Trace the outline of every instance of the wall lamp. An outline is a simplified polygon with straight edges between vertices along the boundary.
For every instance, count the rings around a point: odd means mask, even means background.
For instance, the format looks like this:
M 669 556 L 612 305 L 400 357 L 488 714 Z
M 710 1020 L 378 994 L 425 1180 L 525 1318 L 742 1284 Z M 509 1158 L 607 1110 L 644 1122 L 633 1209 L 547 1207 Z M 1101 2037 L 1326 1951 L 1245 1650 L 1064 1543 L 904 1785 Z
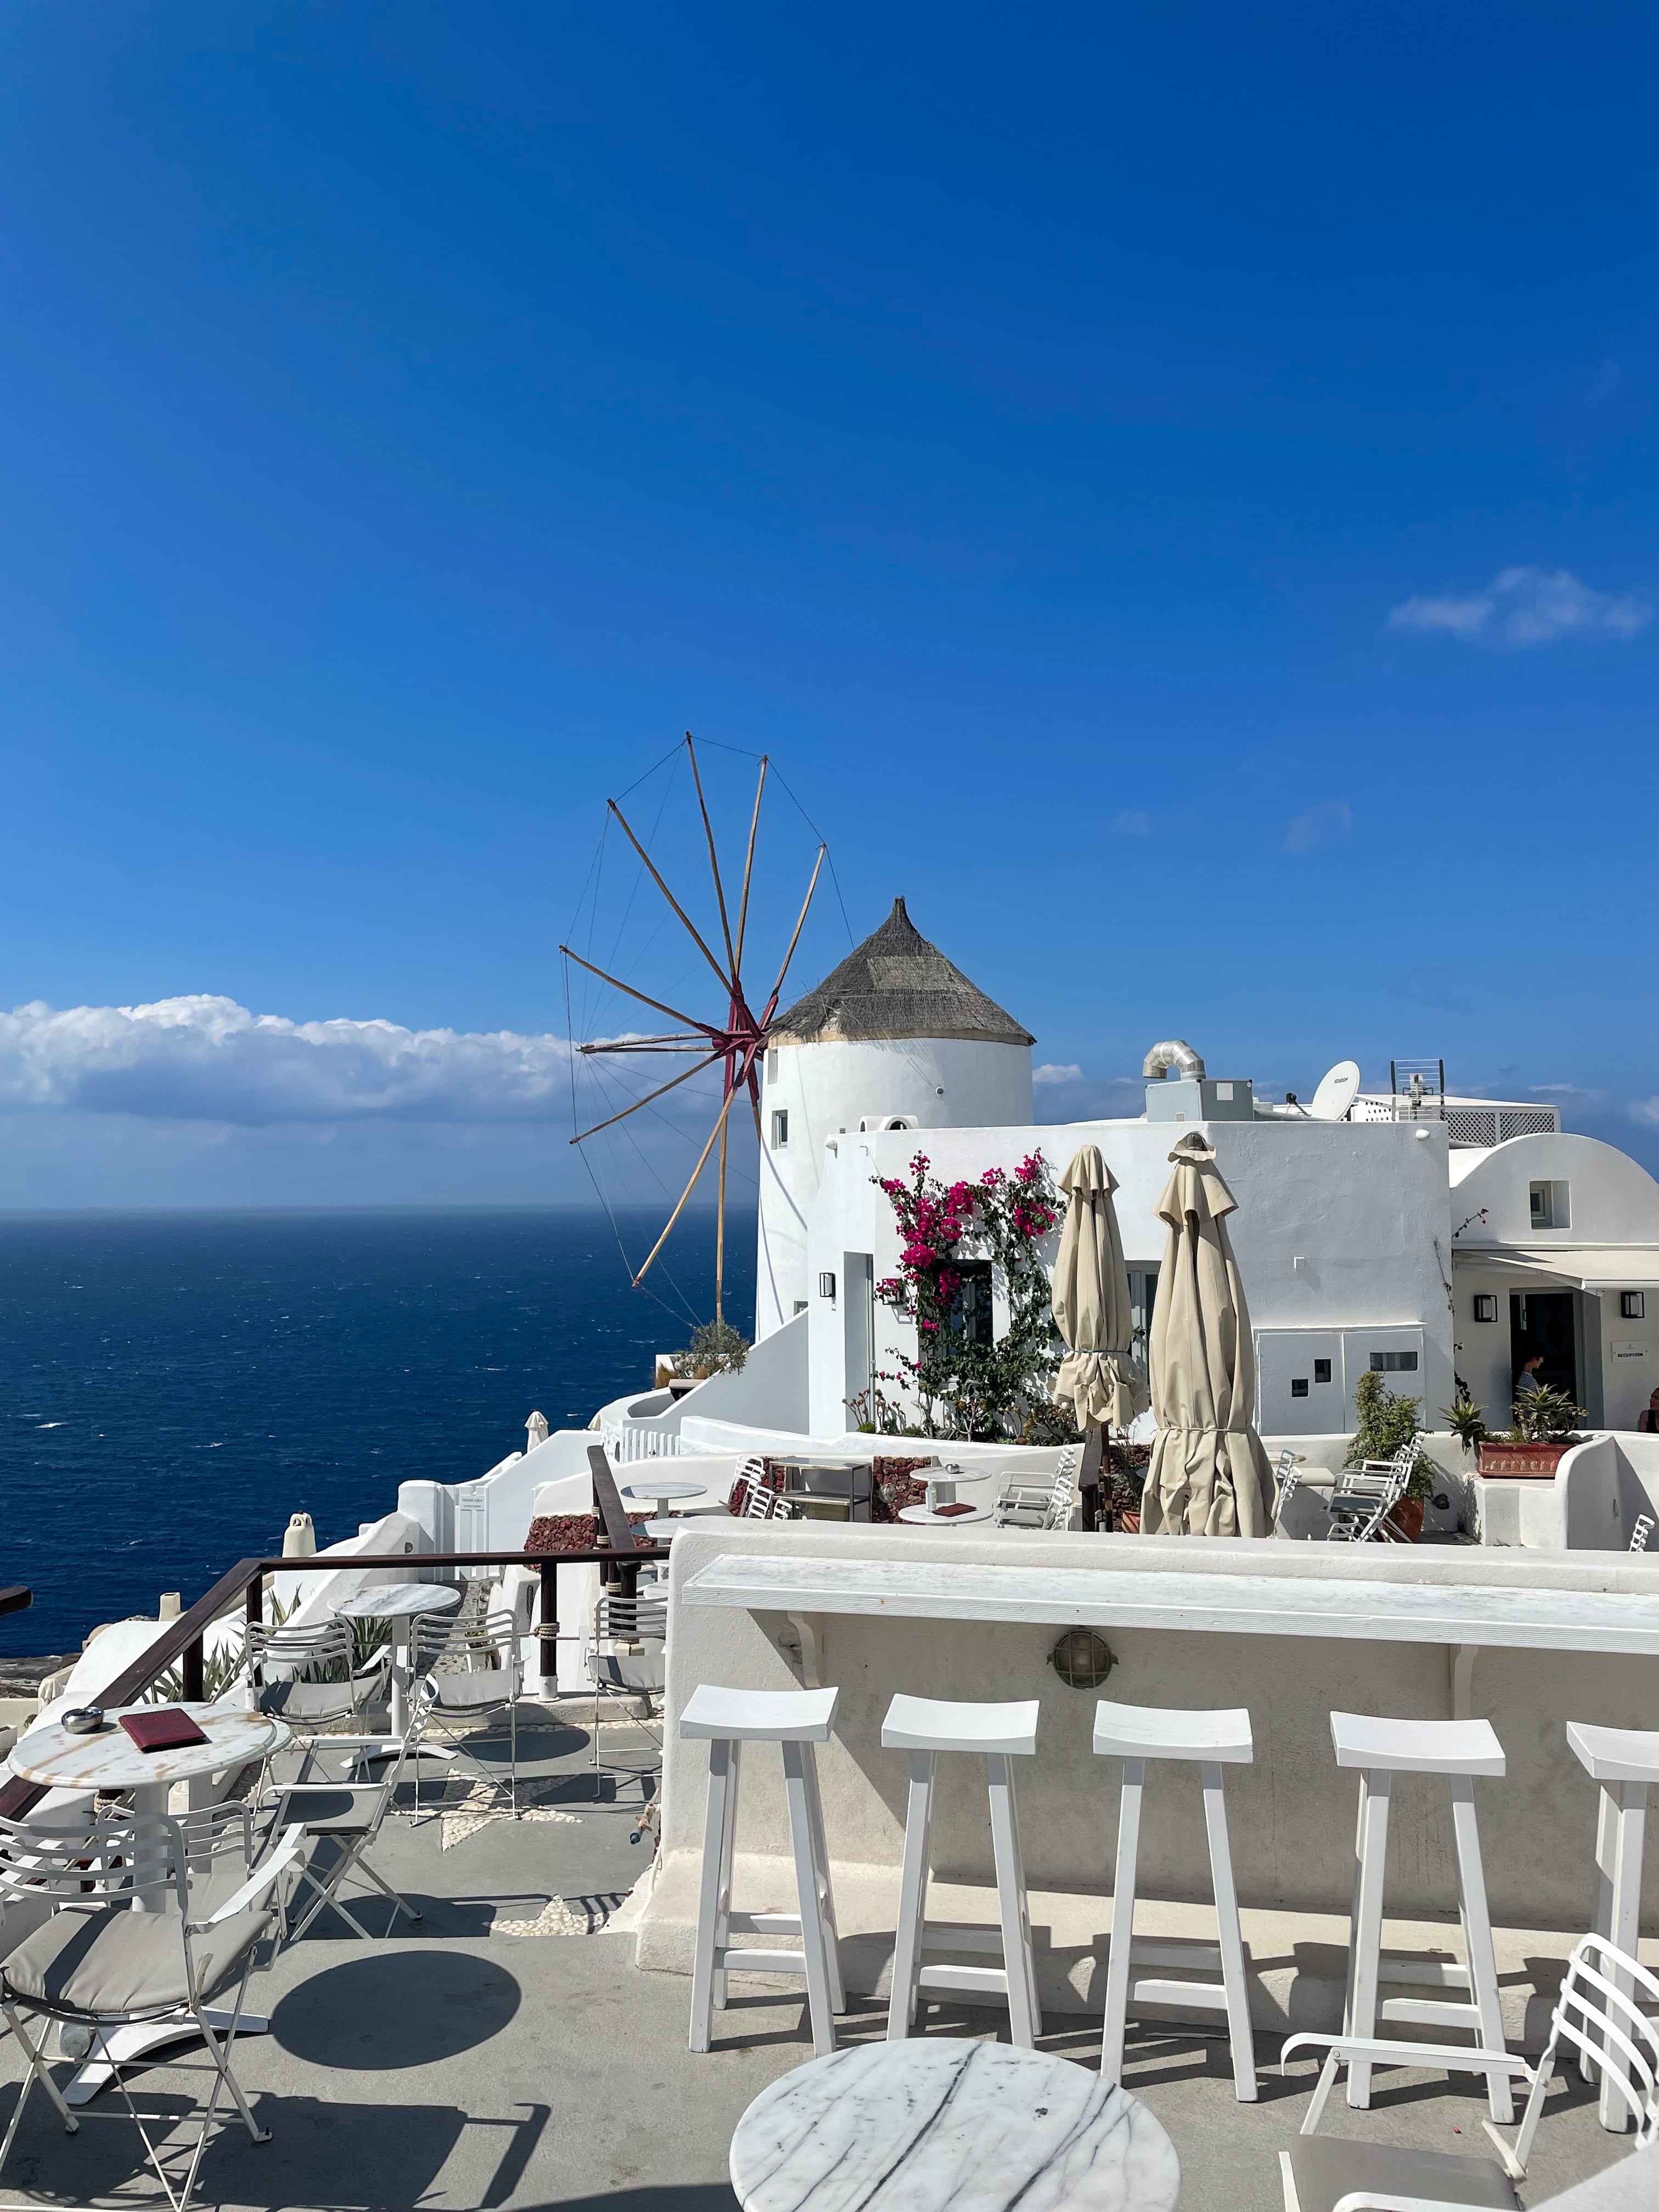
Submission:
M 820 1297 L 831 1301 L 835 1300 L 836 1294 L 836 1278 L 835 1273 L 824 1272 L 818 1275 L 818 1290 Z

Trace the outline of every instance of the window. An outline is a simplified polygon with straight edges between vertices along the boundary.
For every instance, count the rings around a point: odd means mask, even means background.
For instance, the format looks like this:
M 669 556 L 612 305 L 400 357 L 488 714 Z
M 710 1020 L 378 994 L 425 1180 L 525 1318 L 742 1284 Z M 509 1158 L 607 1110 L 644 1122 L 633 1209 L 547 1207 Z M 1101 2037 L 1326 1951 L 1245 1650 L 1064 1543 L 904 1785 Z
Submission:
M 1328 1384 L 1333 1381 L 1333 1363 L 1331 1358 L 1316 1358 L 1313 1363 L 1314 1371 L 1313 1379 L 1316 1383 Z
M 1571 1224 L 1569 1185 L 1564 1181 L 1533 1182 L 1529 1186 L 1530 1224 L 1534 1229 L 1566 1230 Z
M 962 1279 L 947 1317 L 947 1325 L 972 1344 L 988 1346 L 994 1342 L 993 1309 L 993 1266 L 989 1261 L 952 1261 L 953 1269 Z
M 795 1299 L 793 1304 L 793 1315 L 797 1316 L 807 1310 L 809 1302 L 804 1299 Z
M 1370 1355 L 1370 1367 L 1372 1371 L 1388 1373 L 1417 1371 L 1419 1357 L 1415 1350 L 1405 1351 L 1372 1351 Z
M 789 1118 L 787 1109 L 774 1109 L 771 1119 L 772 1147 L 775 1151 L 787 1148 L 789 1132 Z
M 1473 1317 L 1477 1323 L 1495 1323 L 1498 1319 L 1498 1300 L 1496 1293 L 1476 1293 L 1473 1298 Z
M 1310 1382 L 1308 1377 L 1293 1377 L 1291 1382 L 1291 1395 L 1292 1398 L 1307 1398 L 1310 1394 Z
M 1620 1292 L 1620 1317 L 1626 1319 L 1644 1319 L 1644 1293 L 1641 1291 L 1625 1291 Z

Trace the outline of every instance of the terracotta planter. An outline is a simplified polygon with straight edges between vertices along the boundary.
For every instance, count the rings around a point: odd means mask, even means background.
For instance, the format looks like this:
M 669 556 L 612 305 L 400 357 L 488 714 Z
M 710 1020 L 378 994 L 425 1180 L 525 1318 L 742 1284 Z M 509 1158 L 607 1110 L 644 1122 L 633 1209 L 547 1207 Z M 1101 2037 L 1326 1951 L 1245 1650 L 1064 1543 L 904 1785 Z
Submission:
M 1425 1514 L 1424 1500 L 1406 1498 L 1401 1499 L 1392 1510 L 1390 1518 L 1407 1540 L 1414 1543 L 1420 1540 Z
M 1480 1443 L 1478 1472 L 1485 1478 L 1553 1478 L 1565 1453 L 1573 1447 L 1568 1443 L 1510 1443 L 1486 1440 Z

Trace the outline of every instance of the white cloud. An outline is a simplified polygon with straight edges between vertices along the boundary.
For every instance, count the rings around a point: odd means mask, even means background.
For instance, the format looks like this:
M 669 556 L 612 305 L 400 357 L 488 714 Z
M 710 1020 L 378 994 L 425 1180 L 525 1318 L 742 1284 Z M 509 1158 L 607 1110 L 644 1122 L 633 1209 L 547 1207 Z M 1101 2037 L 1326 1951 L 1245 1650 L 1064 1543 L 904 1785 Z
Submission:
M 1110 826 L 1115 835 L 1141 837 L 1152 836 L 1154 826 L 1152 816 L 1142 809 L 1121 810 L 1114 815 Z
M 1033 1070 L 1032 1081 L 1036 1085 L 1061 1084 L 1079 1081 L 1083 1079 L 1080 1066 L 1074 1064 L 1042 1064 Z
M 1285 824 L 1278 841 L 1286 852 L 1304 852 L 1327 848 L 1346 840 L 1352 832 L 1352 811 L 1346 801 L 1328 800 L 1309 807 Z
M 499 1122 L 543 1120 L 568 1103 L 568 1046 L 557 1036 L 405 1029 L 388 1021 L 336 1019 L 303 1023 L 251 1012 L 228 998 L 198 994 L 138 1006 L 55 1009 L 38 1001 L 0 1015 L 0 1108 L 35 1108 L 247 1126 L 357 1121 L 374 1116 L 428 1122 Z
M 1522 648 L 1547 644 L 1571 635 L 1601 635 L 1627 638 L 1641 631 L 1652 618 L 1653 607 L 1633 592 L 1607 593 L 1595 591 L 1565 569 L 1551 572 L 1534 567 L 1516 567 L 1502 571 L 1483 592 L 1464 597 L 1413 596 L 1389 611 L 1389 628 L 1419 632 L 1443 632 L 1468 641 Z

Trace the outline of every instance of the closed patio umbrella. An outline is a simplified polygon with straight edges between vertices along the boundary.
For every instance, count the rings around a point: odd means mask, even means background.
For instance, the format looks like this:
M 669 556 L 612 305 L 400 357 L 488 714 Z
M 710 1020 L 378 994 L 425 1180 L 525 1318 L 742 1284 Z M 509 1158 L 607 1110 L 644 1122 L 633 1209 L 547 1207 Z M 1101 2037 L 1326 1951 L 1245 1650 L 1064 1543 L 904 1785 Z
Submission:
M 1174 1170 L 1157 1207 L 1169 1231 L 1150 1336 L 1152 1403 L 1158 1430 L 1143 1499 L 1140 1533 L 1267 1537 L 1272 1534 L 1273 1486 L 1264 1448 L 1251 1423 L 1255 1387 L 1253 1346 L 1247 1304 L 1225 1223 L 1237 1205 L 1215 1164 L 1215 1151 L 1199 1133 L 1190 1132 L 1169 1155 Z
M 1146 1379 L 1133 1360 L 1131 1347 L 1133 1327 L 1128 1283 L 1113 1194 L 1117 1184 L 1097 1146 L 1080 1146 L 1059 1180 L 1068 1204 L 1053 1279 L 1052 1305 L 1056 1325 L 1069 1349 L 1052 1391 L 1055 1402 L 1072 1407 L 1078 1428 L 1127 1426 L 1150 1402 Z

